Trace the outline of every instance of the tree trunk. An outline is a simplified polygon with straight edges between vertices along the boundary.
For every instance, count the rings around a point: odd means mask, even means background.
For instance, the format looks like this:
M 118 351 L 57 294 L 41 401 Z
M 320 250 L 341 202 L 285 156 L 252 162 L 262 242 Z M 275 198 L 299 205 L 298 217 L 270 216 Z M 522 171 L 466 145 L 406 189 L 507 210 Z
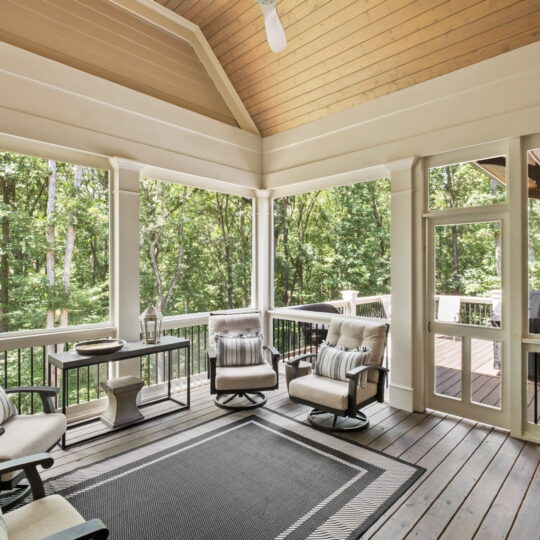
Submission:
M 250 291 L 248 291 L 248 282 L 250 273 L 246 275 L 246 269 L 248 268 L 247 261 L 246 239 L 245 224 L 245 215 L 243 209 L 240 214 L 240 223 L 239 228 L 241 248 L 241 254 L 242 282 L 242 301 L 243 307 L 248 306 L 248 295 Z
M 71 212 L 68 217 L 66 236 L 66 244 L 64 256 L 64 261 L 62 281 L 64 289 L 64 296 L 66 303 L 69 303 L 69 296 L 71 285 L 71 276 L 72 262 L 75 245 L 76 232 L 75 225 L 75 216 Z M 83 174 L 83 168 L 79 166 L 75 166 L 74 175 L 74 191 L 73 196 L 77 198 Z M 65 305 L 61 308 L 60 317 L 60 327 L 68 327 L 69 311 L 69 306 Z
M 2 253 L 0 265 L 0 332 L 5 332 L 9 330 L 8 325 L 9 299 L 9 281 L 10 259 L 9 253 L 10 231 L 10 224 L 9 217 L 5 216 L 2 219 Z M 11 204 L 12 196 L 14 193 L 14 183 L 6 176 L 2 176 L 2 192 L 3 202 L 6 206 Z
M 50 304 L 53 294 L 53 289 L 55 285 L 55 255 L 54 251 L 55 245 L 55 231 L 54 216 L 56 201 L 56 183 L 57 179 L 56 162 L 50 159 L 48 162 L 49 173 L 48 180 L 48 195 L 46 211 L 47 226 L 46 231 L 47 250 L 46 253 L 46 273 L 49 290 L 49 307 L 47 311 L 46 328 L 53 328 L 55 321 L 55 311 Z

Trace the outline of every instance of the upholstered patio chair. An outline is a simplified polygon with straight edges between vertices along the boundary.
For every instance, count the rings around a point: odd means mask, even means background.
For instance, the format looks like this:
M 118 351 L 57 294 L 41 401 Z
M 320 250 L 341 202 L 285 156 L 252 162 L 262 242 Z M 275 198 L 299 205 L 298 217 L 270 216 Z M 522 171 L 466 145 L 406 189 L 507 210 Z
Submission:
M 315 407 L 308 415 L 309 423 L 318 428 L 331 431 L 350 431 L 364 429 L 369 426 L 369 418 L 360 410 L 375 401 L 384 402 L 384 387 L 388 371 L 383 365 L 385 354 L 389 325 L 356 319 L 342 318 L 332 318 L 326 341 L 321 347 L 318 354 L 304 354 L 288 361 L 293 371 L 289 387 L 289 393 L 291 401 Z M 298 376 L 298 366 L 302 359 L 321 362 L 310 375 Z M 357 365 L 353 369 L 346 370 L 347 365 Z
M 210 346 L 207 352 L 211 394 L 216 395 L 215 404 L 222 408 L 234 410 L 260 407 L 266 403 L 266 398 L 262 391 L 272 390 L 278 388 L 278 369 L 279 353 L 274 347 L 264 344 L 262 332 L 262 321 L 259 313 L 242 313 L 240 314 L 211 314 L 208 323 Z
M 59 441 L 66 429 L 67 423 L 65 415 L 55 412 L 54 399 L 58 392 L 58 388 L 52 387 L 19 387 L 6 389 L 0 388 L 0 407 L 4 407 L 6 414 L 0 414 L 0 463 L 34 454 L 48 451 L 54 447 Z M 1 507 L 7 509 L 13 506 L 19 501 L 26 496 L 30 489 L 28 485 L 22 483 L 25 476 L 24 469 L 0 473 L 0 492 L 15 490 L 12 497 L 3 500 Z M 19 415 L 14 407 L 8 412 L 9 404 L 6 394 L 19 394 L 22 393 L 38 394 L 41 399 L 44 414 Z
M 62 496 L 55 494 L 46 497 L 42 481 L 37 470 L 37 465 L 47 468 L 51 467 L 54 459 L 45 453 L 39 454 L 5 462 L 0 464 L 0 474 L 6 475 L 22 471 L 29 480 L 34 500 L 3 515 L 0 510 L 0 540 L 103 540 L 108 537 L 109 531 L 99 519 L 85 520 L 73 506 Z

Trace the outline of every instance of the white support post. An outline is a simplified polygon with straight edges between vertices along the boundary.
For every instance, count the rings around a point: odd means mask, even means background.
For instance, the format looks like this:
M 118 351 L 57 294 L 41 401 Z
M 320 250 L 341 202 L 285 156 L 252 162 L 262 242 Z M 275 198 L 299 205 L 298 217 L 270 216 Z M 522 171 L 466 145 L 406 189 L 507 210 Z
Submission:
M 413 168 L 417 158 L 407 158 L 386 165 L 390 172 L 391 178 L 391 303 L 392 307 L 391 340 L 392 359 L 391 363 L 389 397 L 391 406 L 413 412 L 415 403 L 414 372 L 415 368 L 414 325 L 416 313 L 415 309 L 414 282 L 415 278 L 414 203 Z
M 503 393 L 502 397 L 503 408 L 510 409 L 511 436 L 521 438 L 526 424 L 527 398 L 526 373 L 524 368 L 526 360 L 522 346 L 522 338 L 528 331 L 528 301 L 527 226 L 527 189 L 527 157 L 522 150 L 521 138 L 517 137 L 509 140 L 507 169 L 508 203 L 510 211 L 509 228 L 507 232 L 508 246 L 503 246 L 503 275 L 508 275 L 509 290 L 503 290 L 503 325 L 507 327 L 507 344 L 503 354 Z M 517 264 L 521 260 L 523 264 Z
M 348 290 L 344 290 L 346 291 L 341 291 L 342 299 L 348 303 L 345 307 L 345 315 L 350 316 L 356 316 L 356 301 L 358 297 L 358 291 Z
M 271 344 L 272 340 L 270 319 L 267 314 L 272 305 L 273 275 L 272 239 L 273 237 L 272 224 L 271 191 L 262 189 L 256 191 L 255 211 L 256 213 L 256 300 L 255 304 L 257 308 L 261 313 L 263 318 L 263 330 L 267 344 Z
M 130 341 L 139 341 L 139 330 L 138 317 L 140 309 L 139 296 L 139 189 L 140 173 L 144 165 L 140 163 L 117 157 L 110 160 L 113 170 L 113 247 L 113 319 L 118 329 L 118 337 Z M 118 362 L 113 368 L 113 376 L 117 377 L 127 375 L 139 376 L 139 359 L 131 359 Z

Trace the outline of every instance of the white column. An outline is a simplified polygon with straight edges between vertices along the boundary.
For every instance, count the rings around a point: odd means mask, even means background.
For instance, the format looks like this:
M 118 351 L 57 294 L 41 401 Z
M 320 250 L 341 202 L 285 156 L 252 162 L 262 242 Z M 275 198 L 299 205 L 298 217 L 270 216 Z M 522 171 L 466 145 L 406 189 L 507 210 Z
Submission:
M 391 302 L 392 309 L 391 334 L 391 348 L 392 352 L 389 393 L 391 406 L 409 411 L 415 408 L 415 389 L 414 385 L 415 357 L 415 319 L 416 313 L 414 281 L 415 281 L 414 202 L 413 169 L 416 158 L 407 158 L 386 165 L 390 172 L 391 178 Z
M 356 316 L 356 301 L 358 297 L 358 291 L 348 290 L 344 290 L 346 291 L 341 291 L 342 299 L 346 301 L 347 305 L 345 308 L 345 315 L 350 316 Z
M 113 241 L 112 245 L 113 259 L 113 319 L 118 329 L 118 337 L 130 341 L 139 341 L 139 331 L 138 316 L 140 311 L 139 298 L 139 189 L 140 173 L 144 165 L 140 163 L 117 157 L 110 159 L 113 170 Z M 118 363 L 113 369 L 113 376 L 135 375 L 139 377 L 139 359 L 130 359 Z
M 272 304 L 274 274 L 273 269 L 273 244 L 272 240 L 273 236 L 273 229 L 271 201 L 271 191 L 264 189 L 256 190 L 255 210 L 256 214 L 256 290 L 255 306 L 263 314 L 263 328 L 266 342 L 270 345 L 272 341 L 270 320 L 266 313 Z
M 527 243 L 527 155 L 522 149 L 521 139 L 517 137 L 509 140 L 507 170 L 508 202 L 510 213 L 507 235 L 507 246 L 503 245 L 503 274 L 508 275 L 509 290 L 503 289 L 503 325 L 507 331 L 507 343 L 503 355 L 503 367 L 502 376 L 503 392 L 502 399 L 503 407 L 510 409 L 511 436 L 521 438 L 526 424 L 527 397 L 526 374 L 527 359 L 523 352 L 522 339 L 528 332 L 528 307 L 527 250 L 523 250 Z

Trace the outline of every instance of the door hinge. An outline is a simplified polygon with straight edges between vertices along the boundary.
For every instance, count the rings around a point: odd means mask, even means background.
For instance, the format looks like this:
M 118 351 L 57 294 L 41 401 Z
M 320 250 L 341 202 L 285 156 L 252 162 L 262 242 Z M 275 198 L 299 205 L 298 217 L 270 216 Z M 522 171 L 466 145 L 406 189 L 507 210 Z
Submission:
M 431 333 L 431 321 L 428 321 L 427 327 L 428 333 Z

